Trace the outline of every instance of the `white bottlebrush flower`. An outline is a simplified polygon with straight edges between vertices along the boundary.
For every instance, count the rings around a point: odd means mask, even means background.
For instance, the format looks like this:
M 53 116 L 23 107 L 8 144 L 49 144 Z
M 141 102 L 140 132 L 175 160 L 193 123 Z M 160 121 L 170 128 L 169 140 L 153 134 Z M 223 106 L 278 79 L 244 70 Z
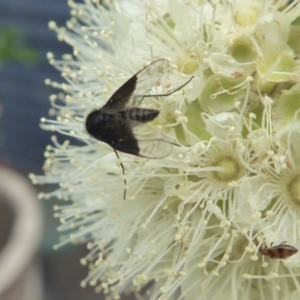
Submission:
M 298 1 L 275 0 L 255 1 L 208 1 L 189 0 L 109 1 L 102 6 L 99 1 L 86 0 L 81 5 L 69 0 L 72 17 L 65 28 L 58 28 L 54 22 L 50 22 L 50 28 L 56 31 L 60 40 L 73 46 L 73 55 L 64 55 L 62 60 L 55 59 L 53 54 L 48 54 L 49 62 L 60 71 L 65 83 L 57 83 L 47 79 L 46 83 L 63 91 L 50 97 L 52 106 L 50 119 L 42 118 L 42 127 L 60 134 L 46 150 L 45 176 L 30 175 L 34 183 L 58 183 L 60 188 L 49 194 L 41 194 L 41 198 L 56 197 L 69 202 L 56 208 L 56 215 L 61 221 L 60 230 L 74 231 L 58 244 L 57 248 L 67 243 L 86 242 L 91 253 L 81 261 L 89 266 L 89 275 L 81 284 L 95 286 L 96 291 L 103 291 L 110 298 L 118 300 L 122 292 L 133 291 L 142 294 L 143 299 L 246 299 L 296 299 L 300 294 L 300 254 L 289 256 L 285 251 L 279 259 L 266 256 L 260 250 L 282 244 L 300 250 L 300 201 L 300 134 L 299 105 L 300 91 L 299 61 L 300 7 Z M 139 107 L 159 109 L 160 113 L 155 120 L 139 127 L 139 139 L 146 139 L 153 135 L 175 144 L 169 155 L 160 159 L 147 159 L 119 152 L 126 175 L 126 201 L 123 200 L 124 180 L 120 162 L 110 146 L 89 136 L 85 128 L 85 118 L 94 109 L 99 109 L 124 82 L 148 64 L 162 58 L 170 60 L 170 67 L 150 93 L 171 91 L 193 78 L 185 87 L 167 97 L 144 98 Z

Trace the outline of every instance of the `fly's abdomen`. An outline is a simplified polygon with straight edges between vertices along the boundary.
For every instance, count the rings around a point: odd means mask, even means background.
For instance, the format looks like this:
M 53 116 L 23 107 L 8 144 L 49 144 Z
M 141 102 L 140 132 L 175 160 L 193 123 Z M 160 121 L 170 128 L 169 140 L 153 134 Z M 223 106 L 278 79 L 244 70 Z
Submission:
M 119 113 L 124 113 L 124 116 L 127 120 L 132 121 L 136 121 L 140 122 L 145 123 L 149 122 L 156 118 L 159 114 L 159 110 L 152 109 L 138 108 L 129 108 Z

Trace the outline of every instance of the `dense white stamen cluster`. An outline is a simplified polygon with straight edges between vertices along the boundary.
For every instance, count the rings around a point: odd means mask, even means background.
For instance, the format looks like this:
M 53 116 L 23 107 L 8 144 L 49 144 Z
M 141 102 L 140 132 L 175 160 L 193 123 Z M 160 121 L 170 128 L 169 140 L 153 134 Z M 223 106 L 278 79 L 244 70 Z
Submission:
M 58 183 L 60 188 L 49 194 L 41 194 L 40 198 L 56 197 L 67 202 L 55 208 L 55 216 L 61 219 L 60 231 L 73 229 L 73 233 L 58 244 L 56 249 L 67 243 L 87 243 L 90 253 L 80 261 L 91 269 L 88 277 L 82 281 L 82 286 L 91 285 L 108 295 L 108 299 L 119 299 L 121 293 L 128 291 L 142 292 L 144 299 L 211 299 L 265 299 L 299 299 L 300 255 L 296 254 L 284 260 L 262 257 L 259 247 L 287 242 L 300 250 L 300 124 L 299 120 L 300 102 L 299 60 L 300 8 L 298 1 L 269 0 L 261 1 L 203 1 L 189 0 L 110 1 L 101 5 L 99 1 L 86 0 L 82 5 L 69 1 L 72 16 L 66 28 L 60 28 L 52 21 L 48 26 L 57 32 L 59 40 L 66 42 L 74 48 L 73 55 L 67 54 L 57 61 L 52 53 L 48 54 L 49 62 L 62 73 L 64 84 L 46 79 L 46 84 L 63 91 L 50 96 L 52 119 L 41 118 L 42 128 L 61 134 L 52 138 L 52 145 L 47 147 L 45 154 L 45 176 L 29 175 L 34 183 Z M 172 72 L 155 87 L 167 90 L 179 86 L 193 76 L 193 80 L 181 90 L 167 97 L 157 97 L 144 99 L 141 106 L 160 109 L 160 116 L 149 124 L 141 127 L 139 134 L 142 138 L 152 132 L 160 132 L 166 140 L 176 143 L 170 155 L 162 159 L 145 159 L 125 154 L 119 154 L 126 171 L 127 202 L 123 200 L 124 183 L 119 161 L 110 147 L 88 136 L 84 127 L 85 118 L 91 110 L 103 106 L 115 90 L 142 67 L 159 58 L 169 58 Z M 75 138 L 82 143 L 73 143 Z

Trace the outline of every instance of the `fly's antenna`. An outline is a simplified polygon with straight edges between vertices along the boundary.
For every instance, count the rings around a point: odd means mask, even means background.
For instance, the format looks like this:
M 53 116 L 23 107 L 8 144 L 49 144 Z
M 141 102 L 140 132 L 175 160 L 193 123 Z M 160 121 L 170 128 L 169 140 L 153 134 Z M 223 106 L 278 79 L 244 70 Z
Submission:
M 118 159 L 119 159 L 122 170 L 124 177 L 124 191 L 123 200 L 126 200 L 126 188 L 127 182 L 125 176 L 125 169 L 123 164 L 119 156 L 117 151 L 113 148 L 114 151 Z

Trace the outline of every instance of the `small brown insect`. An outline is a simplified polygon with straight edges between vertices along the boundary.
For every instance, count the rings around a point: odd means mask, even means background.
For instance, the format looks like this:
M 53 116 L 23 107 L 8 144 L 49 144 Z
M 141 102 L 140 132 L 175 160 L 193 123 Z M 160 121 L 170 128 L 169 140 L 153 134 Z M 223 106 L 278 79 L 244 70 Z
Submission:
M 261 246 L 259 250 L 260 253 L 265 256 L 268 256 L 273 259 L 284 259 L 289 257 L 293 255 L 298 252 L 298 249 L 284 242 L 272 247 L 272 243 L 270 248 L 265 247 Z

